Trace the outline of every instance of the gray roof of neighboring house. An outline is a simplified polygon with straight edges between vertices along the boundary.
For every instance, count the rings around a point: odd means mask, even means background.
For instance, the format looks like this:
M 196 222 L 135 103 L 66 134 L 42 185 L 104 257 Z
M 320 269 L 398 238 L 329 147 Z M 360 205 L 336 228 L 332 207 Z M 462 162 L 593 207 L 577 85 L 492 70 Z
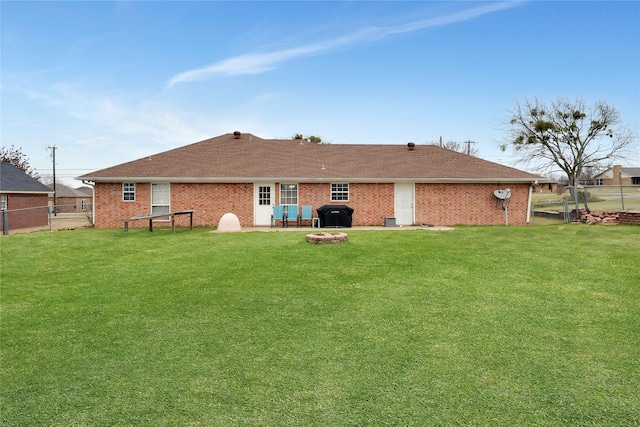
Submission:
M 75 189 L 60 183 L 56 183 L 56 197 L 67 197 L 71 198 L 76 197 L 92 197 L 92 189 L 89 187 L 80 187 Z M 47 186 L 53 191 L 53 183 Z
M 93 190 L 91 187 L 83 186 L 75 189 L 74 190 L 82 197 L 93 197 Z
M 48 187 L 18 168 L 9 163 L 0 163 L 0 191 L 4 193 L 50 193 L 51 191 Z
M 230 133 L 83 175 L 77 179 L 99 182 L 146 181 L 196 182 L 243 182 L 265 179 L 280 181 L 287 180 L 303 180 L 309 182 L 323 182 L 339 180 L 354 182 L 406 181 L 430 182 L 531 182 L 545 178 L 540 176 L 432 145 L 393 145 L 314 144 L 303 140 L 263 139 L 250 134 L 235 135 Z
M 632 177 L 640 177 L 640 168 L 624 168 L 624 167 L 620 170 L 624 173 Z
M 621 167 L 620 169 L 621 173 L 629 177 L 640 177 L 640 167 Z M 614 170 L 614 167 L 610 167 L 597 175 L 593 178 L 597 179 L 604 176 L 605 177 L 610 172 Z M 617 167 L 619 166 L 614 166 Z

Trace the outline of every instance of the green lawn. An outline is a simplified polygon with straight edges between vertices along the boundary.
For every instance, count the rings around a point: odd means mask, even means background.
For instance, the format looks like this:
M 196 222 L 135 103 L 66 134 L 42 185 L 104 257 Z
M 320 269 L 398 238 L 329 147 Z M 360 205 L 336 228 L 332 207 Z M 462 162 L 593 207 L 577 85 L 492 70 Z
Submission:
M 532 227 L 461 227 L 453 231 L 379 231 L 347 230 L 350 242 L 333 245 L 307 245 L 304 232 L 216 234 L 201 229 L 157 230 L 86 230 L 6 236 L 1 238 L 0 426 L 640 426 L 640 227 L 556 225 Z

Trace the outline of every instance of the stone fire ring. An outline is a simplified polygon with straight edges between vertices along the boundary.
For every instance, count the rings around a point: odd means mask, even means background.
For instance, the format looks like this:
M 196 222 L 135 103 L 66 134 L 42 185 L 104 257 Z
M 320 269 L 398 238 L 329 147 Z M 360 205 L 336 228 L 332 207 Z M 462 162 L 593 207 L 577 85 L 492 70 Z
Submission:
M 322 233 L 308 234 L 306 235 L 306 239 L 308 243 L 315 244 L 332 243 L 342 243 L 348 241 L 348 235 L 344 233 L 338 232 L 332 233 L 324 232 L 320 232 Z

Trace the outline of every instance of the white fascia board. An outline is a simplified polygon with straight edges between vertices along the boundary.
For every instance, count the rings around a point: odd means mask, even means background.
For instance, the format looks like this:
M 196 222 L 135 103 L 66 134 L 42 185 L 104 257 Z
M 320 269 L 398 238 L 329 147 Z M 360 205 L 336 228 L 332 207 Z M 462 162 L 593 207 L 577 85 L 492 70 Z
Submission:
M 361 183 L 477 183 L 532 183 L 539 180 L 539 178 L 422 178 L 364 178 L 342 177 L 195 177 L 191 178 L 187 177 L 111 177 L 107 178 L 93 177 L 84 177 L 83 181 L 91 181 L 95 183 L 114 183 L 127 182 L 150 183 L 226 183 L 269 182 L 296 182 L 315 183 L 338 182 Z
M 201 184 L 222 183 L 272 182 L 313 182 L 317 183 L 326 182 L 376 183 L 419 183 L 432 184 L 455 183 L 467 184 L 472 183 L 499 183 L 503 184 L 510 183 L 525 183 L 529 184 L 536 181 L 540 182 L 540 178 L 371 178 L 317 177 L 242 177 L 199 177 L 195 178 L 183 177 L 114 177 L 110 178 L 94 177 L 84 177 L 83 181 L 91 181 L 96 183 L 105 182 L 164 182 L 187 183 Z

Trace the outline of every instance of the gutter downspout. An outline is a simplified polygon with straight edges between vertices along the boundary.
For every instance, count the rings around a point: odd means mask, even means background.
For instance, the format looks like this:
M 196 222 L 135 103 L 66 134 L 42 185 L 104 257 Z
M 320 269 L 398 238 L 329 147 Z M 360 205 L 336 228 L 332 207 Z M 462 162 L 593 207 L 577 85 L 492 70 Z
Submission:
M 530 186 L 529 190 L 528 201 L 528 206 L 526 218 L 526 224 L 530 224 L 531 220 L 532 195 L 534 186 L 538 184 L 538 180 L 535 180 Z
M 92 224 L 95 229 L 96 217 L 96 208 L 95 187 L 95 182 L 92 181 L 82 180 L 83 184 L 89 185 L 92 189 Z

